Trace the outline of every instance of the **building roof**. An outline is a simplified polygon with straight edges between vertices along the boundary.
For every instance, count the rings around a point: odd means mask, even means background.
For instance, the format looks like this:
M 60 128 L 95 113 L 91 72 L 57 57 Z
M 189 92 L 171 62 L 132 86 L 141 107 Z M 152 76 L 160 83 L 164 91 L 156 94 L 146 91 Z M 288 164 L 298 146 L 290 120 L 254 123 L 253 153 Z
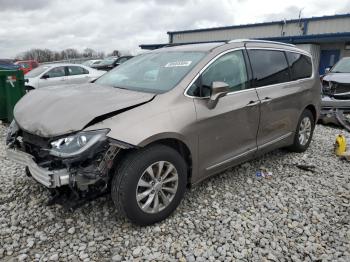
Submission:
M 168 32 L 169 36 L 169 44 L 149 44 L 139 45 L 143 49 L 157 49 L 165 46 L 174 45 L 181 45 L 198 43 L 221 42 L 239 38 L 244 38 L 275 41 L 296 44 L 310 43 L 333 42 L 350 42 L 350 13 L 345 14 L 340 14 L 329 16 L 312 17 L 277 21 L 251 24 L 220 27 L 198 29 L 192 30 L 174 31 Z
M 307 35 L 292 36 L 276 37 L 272 37 L 262 38 L 260 39 L 266 40 L 277 41 L 287 43 L 300 44 L 305 43 L 309 43 L 330 42 L 341 41 L 343 42 L 350 41 L 350 32 L 345 32 L 343 33 L 335 33 Z
M 175 34 L 186 33 L 203 32 L 220 30 L 233 29 L 242 28 L 253 27 L 271 25 L 300 22 L 318 21 L 325 20 L 343 18 L 350 18 L 350 13 L 346 13 L 348 14 L 341 14 L 325 16 L 315 17 L 303 18 L 297 19 L 283 20 L 268 22 L 257 23 L 238 25 L 219 27 L 206 28 L 176 31 L 169 31 L 166 33 L 170 35 Z

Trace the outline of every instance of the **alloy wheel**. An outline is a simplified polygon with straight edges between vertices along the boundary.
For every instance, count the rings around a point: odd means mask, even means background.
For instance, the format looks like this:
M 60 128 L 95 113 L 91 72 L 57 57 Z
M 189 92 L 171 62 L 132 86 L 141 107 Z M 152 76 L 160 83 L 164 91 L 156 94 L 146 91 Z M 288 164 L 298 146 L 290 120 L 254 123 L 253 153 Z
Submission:
M 141 209 L 143 211 L 147 213 L 157 213 L 161 211 L 167 207 L 171 202 L 175 196 L 178 188 L 179 176 L 177 171 L 173 164 L 169 162 L 165 161 L 158 161 L 149 166 L 143 173 L 138 182 L 136 190 L 136 198 L 138 205 Z
M 312 131 L 312 126 L 311 121 L 309 117 L 304 117 L 301 122 L 300 124 L 299 131 L 299 143 L 303 146 L 307 144 L 310 138 Z

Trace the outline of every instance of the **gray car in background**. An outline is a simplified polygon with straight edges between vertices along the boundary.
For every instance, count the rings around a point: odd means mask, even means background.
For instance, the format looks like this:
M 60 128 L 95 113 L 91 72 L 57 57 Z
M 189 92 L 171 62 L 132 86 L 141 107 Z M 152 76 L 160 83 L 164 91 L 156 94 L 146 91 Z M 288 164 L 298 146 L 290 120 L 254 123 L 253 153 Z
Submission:
M 93 60 L 88 60 L 82 63 L 82 65 L 89 66 L 87 67 L 92 67 L 92 66 L 100 64 L 103 60 L 101 59 L 95 59 Z
M 339 61 L 330 69 L 326 69 L 326 75 L 322 77 L 322 91 L 321 114 L 320 119 L 324 124 L 330 123 L 343 126 L 345 128 L 350 132 L 350 57 L 344 57 Z
M 84 84 L 57 89 L 39 89 L 29 93 L 19 101 L 14 111 L 15 120 L 10 126 L 7 139 L 7 153 L 10 158 L 26 166 L 29 174 L 43 185 L 57 191 L 69 189 L 81 198 L 88 197 L 97 193 L 110 192 L 117 209 L 134 223 L 141 225 L 148 225 L 165 219 L 176 209 L 184 195 L 186 188 L 226 169 L 277 148 L 286 147 L 295 152 L 304 152 L 310 144 L 320 108 L 320 80 L 312 62 L 310 54 L 291 45 L 264 41 L 242 40 L 226 42 L 195 44 L 163 48 L 132 58 L 98 79 L 93 83 Z

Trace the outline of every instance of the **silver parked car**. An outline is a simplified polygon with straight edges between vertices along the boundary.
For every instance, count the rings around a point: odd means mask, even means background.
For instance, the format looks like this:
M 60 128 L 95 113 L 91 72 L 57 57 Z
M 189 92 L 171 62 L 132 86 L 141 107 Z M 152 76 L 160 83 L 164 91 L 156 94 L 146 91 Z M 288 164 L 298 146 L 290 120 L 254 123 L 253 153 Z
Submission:
M 105 73 L 105 71 L 96 70 L 91 68 L 87 66 L 75 64 L 65 64 L 52 64 L 42 65 L 34 69 L 25 75 L 25 85 L 27 90 L 51 86 L 55 86 L 69 84 L 80 84 L 89 82 L 96 79 Z
M 82 65 L 89 66 L 87 67 L 92 67 L 92 66 L 100 64 L 103 60 L 101 59 L 95 59 L 93 60 L 88 60 L 82 63 Z
M 15 121 L 11 124 L 7 138 L 8 156 L 27 167 L 28 174 L 45 186 L 58 190 L 69 189 L 82 198 L 103 192 L 110 192 L 117 209 L 134 223 L 142 225 L 152 224 L 168 217 L 180 203 L 186 188 L 226 169 L 277 148 L 286 147 L 293 151 L 302 152 L 308 148 L 320 110 L 320 81 L 309 54 L 292 45 L 263 41 L 242 40 L 228 42 L 195 44 L 163 48 L 132 58 L 92 83 L 62 88 L 56 92 L 45 89 L 39 89 L 29 93 L 19 101 L 14 110 Z

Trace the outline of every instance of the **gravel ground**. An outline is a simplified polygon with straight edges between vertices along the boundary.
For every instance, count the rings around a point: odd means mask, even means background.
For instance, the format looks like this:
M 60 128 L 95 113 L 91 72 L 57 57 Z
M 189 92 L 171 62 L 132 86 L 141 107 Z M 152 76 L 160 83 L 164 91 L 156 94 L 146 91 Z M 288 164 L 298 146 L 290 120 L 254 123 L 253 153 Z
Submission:
M 270 153 L 261 158 L 228 170 L 190 190 L 175 213 L 164 222 L 152 226 L 140 228 L 118 218 L 109 197 L 104 197 L 91 202 L 72 213 L 67 212 L 60 206 L 44 206 L 48 196 L 47 189 L 25 176 L 23 168 L 6 159 L 4 151 L 5 127 L 0 125 L 0 177 L 1 181 L 0 194 L 0 261 L 120 261 L 124 260 L 201 261 L 350 261 L 350 163 L 339 160 L 332 153 L 333 143 L 339 130 L 329 127 L 317 126 L 315 136 L 310 148 L 306 153 L 294 154 L 281 150 Z M 256 177 L 255 173 L 262 165 L 274 174 L 270 179 Z M 307 164 L 317 166 L 315 173 L 298 169 L 295 164 Z

